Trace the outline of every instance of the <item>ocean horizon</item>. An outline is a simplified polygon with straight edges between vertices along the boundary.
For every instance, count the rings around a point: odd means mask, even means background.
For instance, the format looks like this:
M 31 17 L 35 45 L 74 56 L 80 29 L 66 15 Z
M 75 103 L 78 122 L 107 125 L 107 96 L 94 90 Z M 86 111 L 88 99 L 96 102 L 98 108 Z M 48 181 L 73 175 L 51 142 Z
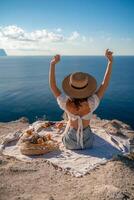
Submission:
M 50 90 L 48 81 L 49 65 L 52 56 L 8 56 L 4 57 L 0 57 L 0 122 L 6 122 L 16 120 L 23 116 L 28 118 L 32 122 L 39 118 L 50 120 L 61 120 L 63 111 L 58 107 L 57 103 Z M 117 119 L 122 121 L 130 125 L 133 129 L 134 127 L 133 123 L 134 119 L 134 80 L 133 76 L 134 68 L 134 56 L 122 56 L 114 56 L 113 68 L 111 80 L 108 88 L 101 102 L 99 108 L 95 112 L 100 118 L 107 119 Z M 57 84 L 61 89 L 61 84 L 64 77 L 70 73 L 77 71 L 81 71 L 89 73 L 96 77 L 98 85 L 100 84 L 103 78 L 107 64 L 107 59 L 103 56 L 88 56 L 84 55 L 78 56 L 69 56 L 65 55 L 67 56 L 62 56 L 61 61 L 56 67 Z

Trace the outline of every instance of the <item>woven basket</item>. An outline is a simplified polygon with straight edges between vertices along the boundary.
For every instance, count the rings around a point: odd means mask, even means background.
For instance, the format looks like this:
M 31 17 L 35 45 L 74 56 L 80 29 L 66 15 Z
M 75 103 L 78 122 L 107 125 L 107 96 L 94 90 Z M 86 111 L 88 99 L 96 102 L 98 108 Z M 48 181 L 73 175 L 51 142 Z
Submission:
M 33 144 L 29 142 L 27 142 L 21 143 L 20 148 L 21 153 L 24 155 L 30 156 L 31 155 L 40 155 L 48 153 L 52 151 L 55 151 L 59 149 L 59 148 L 58 144 L 51 141 L 51 143 L 47 144 L 48 143 L 44 144 Z

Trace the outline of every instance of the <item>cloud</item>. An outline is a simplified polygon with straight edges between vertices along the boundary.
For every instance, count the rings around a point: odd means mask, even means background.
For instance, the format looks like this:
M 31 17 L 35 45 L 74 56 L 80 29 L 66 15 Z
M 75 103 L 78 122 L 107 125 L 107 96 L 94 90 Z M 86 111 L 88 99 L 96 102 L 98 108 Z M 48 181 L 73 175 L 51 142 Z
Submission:
M 66 37 L 62 34 L 60 32 L 63 30 L 60 28 L 58 28 L 54 31 L 56 32 L 46 30 L 46 29 L 31 31 L 33 32 L 28 32 L 21 28 L 17 26 L 13 25 L 12 26 L 0 27 L 0 36 L 4 38 L 6 38 L 10 40 L 31 42 L 33 41 L 37 42 L 41 41 L 46 42 L 57 42 L 70 41 L 74 41 L 80 38 L 80 34 L 76 31 L 72 32 L 72 34 L 70 36 Z
M 70 36 L 66 36 L 61 33 L 63 29 L 59 28 L 58 28 L 54 31 L 49 31 L 45 29 L 36 30 L 29 32 L 18 26 L 14 25 L 9 25 L 11 26 L 1 27 L 0 28 L 0 44 L 1 48 L 10 49 L 38 49 L 44 49 L 44 47 L 45 45 L 47 49 L 47 44 L 48 46 L 51 44 L 59 43 L 64 44 L 69 41 L 70 42 L 79 41 L 77 40 L 84 41 L 85 36 L 80 36 L 80 34 L 76 31 L 72 32 Z
M 76 30 L 69 34 L 70 35 L 63 34 L 63 32 L 61 28 L 53 29 L 53 31 L 45 29 L 41 29 L 30 31 L 25 30 L 21 27 L 14 25 L 9 25 L 11 26 L 0 27 L 0 47 L 5 49 L 14 54 L 16 53 L 14 52 L 24 52 L 26 55 L 28 51 L 33 53 L 38 51 L 39 52 L 50 52 L 56 52 L 64 50 L 67 48 L 69 49 L 72 48 L 77 48 L 75 47 L 77 44 L 80 45 L 83 43 L 85 44 L 85 41 L 90 42 L 90 43 L 94 41 L 93 38 L 86 38 L 86 36 L 82 35 L 77 31 Z M 20 54 L 22 53 L 17 53 Z
M 3 28 L 2 26 L 0 29 L 0 33 L 1 33 L 3 37 L 14 40 L 19 41 L 42 41 L 42 40 L 46 42 L 57 42 L 64 41 L 64 36 L 58 33 L 50 32 L 45 29 L 40 30 L 36 30 L 32 32 L 27 32 L 21 28 L 13 25 L 14 26 L 8 26 Z
M 52 32 L 49 32 L 45 29 L 41 30 L 37 30 L 33 32 L 32 32 L 29 34 L 30 38 L 34 40 L 34 41 L 38 41 L 51 42 L 61 42 L 65 40 L 65 39 L 63 35 Z
M 26 36 L 24 36 L 25 34 L 24 30 L 19 27 L 15 26 L 8 26 L 3 28 L 1 27 L 0 26 L 0 31 L 4 38 L 5 37 L 12 39 L 16 39 L 20 40 Z
M 69 36 L 68 41 L 72 41 L 77 40 L 80 36 L 80 34 L 76 31 L 74 31 L 70 37 Z
M 62 32 L 62 29 L 61 28 L 57 28 L 56 31 L 57 32 Z

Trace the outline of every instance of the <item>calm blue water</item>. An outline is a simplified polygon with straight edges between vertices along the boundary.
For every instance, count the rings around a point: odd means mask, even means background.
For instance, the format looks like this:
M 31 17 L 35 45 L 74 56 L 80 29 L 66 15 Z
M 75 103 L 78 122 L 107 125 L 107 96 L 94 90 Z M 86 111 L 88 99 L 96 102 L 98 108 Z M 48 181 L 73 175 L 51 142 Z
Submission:
M 7 121 L 15 120 L 23 116 L 25 116 L 29 118 L 31 122 L 43 116 L 50 120 L 57 120 L 61 119 L 62 112 L 58 106 L 53 96 L 50 91 L 48 83 L 48 77 L 50 57 L 37 56 L 33 57 L 12 57 L 0 57 L 0 121 L 6 122 Z M 114 58 L 113 71 L 111 81 L 108 89 L 99 107 L 95 112 L 102 118 L 112 119 L 115 118 L 121 120 L 129 124 L 134 127 L 133 120 L 134 122 L 134 56 L 118 56 Z M 57 82 L 60 88 L 62 79 L 69 73 L 76 71 L 82 71 L 90 73 L 95 76 L 99 84 L 103 78 L 104 73 L 106 68 L 106 58 L 99 56 L 63 56 L 61 61 L 56 68 Z

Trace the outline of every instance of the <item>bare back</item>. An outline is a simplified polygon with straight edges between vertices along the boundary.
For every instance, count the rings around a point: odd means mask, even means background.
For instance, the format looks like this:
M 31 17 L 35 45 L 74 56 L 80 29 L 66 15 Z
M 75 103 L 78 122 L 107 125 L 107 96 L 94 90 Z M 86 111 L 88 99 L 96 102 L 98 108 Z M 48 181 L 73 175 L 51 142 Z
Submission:
M 75 115 L 79 115 L 81 117 L 89 113 L 90 111 L 89 105 L 87 101 L 81 103 L 81 107 L 80 105 L 78 109 L 78 106 L 77 108 L 73 101 L 68 100 L 66 104 L 66 109 L 71 113 Z M 76 129 L 78 128 L 78 120 L 70 120 L 70 125 Z M 84 128 L 88 126 L 90 122 L 90 120 L 88 120 L 82 119 L 83 126 Z

